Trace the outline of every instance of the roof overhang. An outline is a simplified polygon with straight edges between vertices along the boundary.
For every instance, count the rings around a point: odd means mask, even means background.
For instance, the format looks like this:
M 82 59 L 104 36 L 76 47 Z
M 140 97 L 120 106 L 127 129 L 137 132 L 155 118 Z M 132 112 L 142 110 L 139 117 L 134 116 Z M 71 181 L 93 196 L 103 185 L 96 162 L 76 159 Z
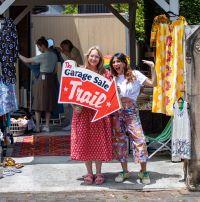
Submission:
M 137 2 L 137 0 L 14 0 L 16 1 L 12 4 L 15 6 L 23 6 L 31 4 L 34 5 L 57 5 L 74 4 L 107 4 L 122 3 L 126 3 Z

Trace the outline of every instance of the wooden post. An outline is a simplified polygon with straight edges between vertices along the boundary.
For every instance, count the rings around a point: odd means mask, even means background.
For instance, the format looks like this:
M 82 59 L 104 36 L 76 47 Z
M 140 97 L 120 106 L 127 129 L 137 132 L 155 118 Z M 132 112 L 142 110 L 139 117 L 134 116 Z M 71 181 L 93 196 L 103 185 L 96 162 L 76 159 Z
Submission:
M 191 159 L 187 167 L 186 179 L 186 183 L 189 189 L 192 190 L 199 191 L 200 189 L 200 113 L 199 109 L 200 97 L 200 62 L 200 27 L 193 33 L 189 38 L 186 43 L 187 44 L 186 53 L 186 64 L 187 76 L 186 74 L 187 80 L 187 94 L 188 100 L 190 104 L 190 112 L 191 130 L 191 134 L 192 150 Z
M 136 40 L 135 27 L 136 13 L 136 9 L 137 3 L 135 2 L 131 2 L 133 3 L 129 3 L 129 37 L 130 53 L 130 64 L 131 68 L 135 68 L 136 60 Z
M 0 9 L 0 15 L 2 15 L 12 4 L 16 1 L 14 0 L 5 0 L 5 2 L 4 0 L 2 4 L 1 2 Z
M 104 3 L 104 4 L 119 20 L 128 28 L 129 34 L 129 48 L 130 60 L 130 64 L 131 68 L 135 68 L 136 60 L 136 41 L 135 26 L 136 14 L 136 10 L 137 2 L 135 1 L 130 1 L 129 4 L 129 12 L 128 16 L 129 20 L 127 21 L 124 17 L 119 14 L 117 10 L 112 7 L 113 6 L 108 3 Z
M 15 18 L 14 22 L 16 25 L 30 12 L 33 7 L 33 5 L 32 4 L 28 4 L 26 8 Z

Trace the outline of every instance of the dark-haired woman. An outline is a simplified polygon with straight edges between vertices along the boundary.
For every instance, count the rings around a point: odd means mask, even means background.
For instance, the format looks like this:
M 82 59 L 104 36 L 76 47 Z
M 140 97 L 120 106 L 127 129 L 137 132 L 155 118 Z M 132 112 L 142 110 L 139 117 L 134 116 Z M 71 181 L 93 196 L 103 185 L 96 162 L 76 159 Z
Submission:
M 49 132 L 49 124 L 51 113 L 51 112 L 56 105 L 57 102 L 55 94 L 56 94 L 56 88 L 55 84 L 56 80 L 56 75 L 54 72 L 56 66 L 58 61 L 56 54 L 49 50 L 48 47 L 48 41 L 44 38 L 46 37 L 40 37 L 36 42 L 36 44 L 41 54 L 31 58 L 28 58 L 21 55 L 19 55 L 19 57 L 23 62 L 28 63 L 35 63 L 40 64 L 40 74 L 35 83 L 34 82 L 33 93 L 33 102 L 32 109 L 35 110 L 36 124 L 36 132 L 40 132 L 40 124 L 41 112 L 45 112 L 46 126 L 42 127 L 44 132 Z
M 113 141 L 113 148 L 114 158 L 120 161 L 123 170 L 115 179 L 116 182 L 122 182 L 130 177 L 127 164 L 128 153 L 127 149 L 128 135 L 130 139 L 133 152 L 133 159 L 135 163 L 140 163 L 141 169 L 138 175 L 143 184 L 150 184 L 150 179 L 149 174 L 146 170 L 146 165 L 148 157 L 147 148 L 144 135 L 139 116 L 139 112 L 136 103 L 140 90 L 143 85 L 152 86 L 156 86 L 156 75 L 154 67 L 154 63 L 149 61 L 143 60 L 143 62 L 151 67 L 152 79 L 148 78 L 140 72 L 136 70 L 132 70 L 128 65 L 126 57 L 123 53 L 116 53 L 112 58 L 110 62 L 111 71 L 116 80 L 117 85 L 122 104 L 122 109 L 113 115 L 113 134 L 114 132 Z
M 75 47 L 70 40 L 66 39 L 67 40 L 62 41 L 60 45 L 62 52 L 64 55 L 65 60 L 72 60 L 76 61 L 76 62 L 78 66 L 82 66 L 83 65 L 83 61 L 80 51 L 79 52 L 78 48 Z

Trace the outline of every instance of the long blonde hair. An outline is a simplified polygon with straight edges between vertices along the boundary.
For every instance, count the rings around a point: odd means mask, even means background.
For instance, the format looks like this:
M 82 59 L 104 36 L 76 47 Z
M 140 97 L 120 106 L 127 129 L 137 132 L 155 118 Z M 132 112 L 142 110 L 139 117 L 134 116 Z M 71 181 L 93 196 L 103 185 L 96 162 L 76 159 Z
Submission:
M 95 50 L 97 51 L 100 58 L 99 57 L 99 62 L 97 66 L 98 73 L 101 75 L 103 75 L 105 71 L 104 64 L 103 55 L 99 48 L 100 47 L 94 46 L 92 47 L 91 47 L 85 55 L 85 67 L 86 69 L 89 65 L 88 58 L 91 52 L 91 51 Z

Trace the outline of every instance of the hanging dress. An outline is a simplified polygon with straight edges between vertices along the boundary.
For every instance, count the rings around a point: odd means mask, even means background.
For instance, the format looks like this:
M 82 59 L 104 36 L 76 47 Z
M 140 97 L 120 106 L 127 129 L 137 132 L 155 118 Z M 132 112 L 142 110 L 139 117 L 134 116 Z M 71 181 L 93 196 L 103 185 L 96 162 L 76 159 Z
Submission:
M 174 105 L 174 117 L 173 121 L 172 140 L 172 159 L 176 159 L 178 161 L 182 159 L 190 159 L 191 157 L 191 137 L 190 122 L 187 107 L 187 103 L 185 100 L 183 103 L 183 108 L 179 110 L 179 106 L 177 100 Z
M 7 85 L 16 83 L 16 74 L 15 63 L 17 62 L 18 54 L 18 38 L 16 26 L 11 18 L 4 18 L 1 25 L 0 32 L 0 78 L 3 83 Z
M 150 43 L 151 47 L 156 47 L 156 55 L 155 68 L 157 76 L 157 85 L 158 86 L 154 87 L 153 98 L 152 112 L 161 113 L 168 115 L 173 115 L 173 104 L 178 98 L 182 96 L 184 88 L 184 63 L 183 48 L 184 26 L 187 24 L 185 18 L 181 16 L 176 20 L 172 22 L 164 15 L 160 15 L 155 17 L 152 27 L 151 34 L 151 38 Z

